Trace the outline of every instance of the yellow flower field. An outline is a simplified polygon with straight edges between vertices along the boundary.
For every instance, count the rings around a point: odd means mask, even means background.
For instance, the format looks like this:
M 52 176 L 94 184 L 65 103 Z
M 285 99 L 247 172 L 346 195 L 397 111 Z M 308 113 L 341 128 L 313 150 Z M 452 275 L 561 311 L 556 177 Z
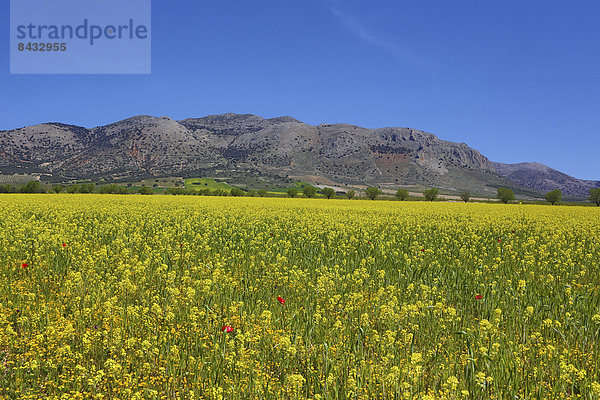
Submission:
M 0 195 L 0 399 L 534 399 L 600 399 L 600 209 L 593 207 L 566 207 L 444 203 L 204 197 L 67 195 Z

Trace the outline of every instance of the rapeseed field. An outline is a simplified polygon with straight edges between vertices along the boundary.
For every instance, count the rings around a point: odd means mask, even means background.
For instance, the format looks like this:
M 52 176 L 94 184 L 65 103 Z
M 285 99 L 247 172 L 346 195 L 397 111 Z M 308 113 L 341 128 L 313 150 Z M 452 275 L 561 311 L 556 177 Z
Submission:
M 513 205 L 293 199 L 72 195 L 3 195 L 0 201 L 0 399 L 570 399 L 600 399 L 600 208 Z

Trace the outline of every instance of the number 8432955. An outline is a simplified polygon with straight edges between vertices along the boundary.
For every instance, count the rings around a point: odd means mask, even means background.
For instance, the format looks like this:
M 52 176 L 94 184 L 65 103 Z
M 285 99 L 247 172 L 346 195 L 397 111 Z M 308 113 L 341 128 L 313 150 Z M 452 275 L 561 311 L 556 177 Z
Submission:
M 29 51 L 44 52 L 48 52 L 55 51 L 53 52 L 66 51 L 67 49 L 66 43 L 35 43 L 29 43 L 18 43 L 18 51 Z

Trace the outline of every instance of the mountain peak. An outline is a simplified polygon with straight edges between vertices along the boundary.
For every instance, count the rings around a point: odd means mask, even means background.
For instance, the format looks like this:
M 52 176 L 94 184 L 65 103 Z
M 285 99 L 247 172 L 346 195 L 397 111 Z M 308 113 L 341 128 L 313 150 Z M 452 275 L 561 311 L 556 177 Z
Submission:
M 268 119 L 267 120 L 267 121 L 275 123 L 298 123 L 303 124 L 303 122 L 296 119 L 290 116 L 282 116 L 280 117 L 276 117 Z

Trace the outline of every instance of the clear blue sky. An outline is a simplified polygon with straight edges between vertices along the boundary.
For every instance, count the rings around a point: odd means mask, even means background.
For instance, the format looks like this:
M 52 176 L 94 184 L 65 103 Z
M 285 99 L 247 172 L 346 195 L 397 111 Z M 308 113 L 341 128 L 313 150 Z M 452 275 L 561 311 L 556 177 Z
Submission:
M 170 1 L 154 0 L 152 30 L 152 75 L 108 75 L 73 76 L 67 75 L 9 75 L 9 1 L 3 1 L 0 7 L 0 32 L 5 32 L 0 44 L 0 130 L 44 122 L 57 121 L 93 127 L 140 114 L 165 115 L 178 119 L 230 112 L 256 114 L 266 117 L 289 115 L 311 124 L 343 122 L 367 127 L 402 126 L 428 131 L 446 140 L 465 142 L 496 162 L 538 161 L 580 178 L 600 179 L 600 168 L 597 164 L 600 138 L 600 3 L 594 1 L 525 1 L 440 0 L 422 1 L 290 0 Z

